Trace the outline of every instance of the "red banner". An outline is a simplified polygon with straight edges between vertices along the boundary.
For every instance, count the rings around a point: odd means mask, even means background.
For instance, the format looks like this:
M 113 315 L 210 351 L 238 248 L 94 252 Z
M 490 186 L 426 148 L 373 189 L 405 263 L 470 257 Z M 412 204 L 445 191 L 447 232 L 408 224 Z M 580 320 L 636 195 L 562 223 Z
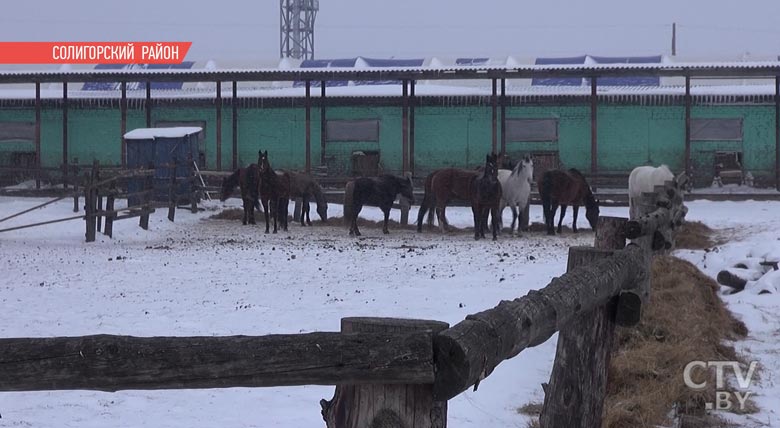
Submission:
M 178 64 L 182 63 L 192 43 L 188 42 L 0 42 L 0 64 Z

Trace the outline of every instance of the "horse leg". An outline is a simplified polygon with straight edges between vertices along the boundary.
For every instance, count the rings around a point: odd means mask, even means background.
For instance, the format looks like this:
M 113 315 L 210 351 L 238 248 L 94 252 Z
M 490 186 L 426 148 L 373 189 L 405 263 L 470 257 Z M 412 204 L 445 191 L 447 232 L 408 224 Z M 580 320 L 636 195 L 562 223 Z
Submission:
M 389 207 L 381 209 L 383 210 L 384 216 L 383 233 L 385 234 L 389 234 L 388 225 L 390 211 L 390 207 Z
M 574 205 L 573 208 L 573 224 L 572 228 L 574 233 L 577 233 L 578 229 L 577 228 L 577 220 L 579 207 L 578 205 Z
M 442 234 L 446 232 L 446 226 L 444 218 L 444 207 L 437 206 L 436 208 L 436 212 L 439 223 L 439 227 Z
M 511 208 L 512 216 L 512 221 L 510 229 L 510 235 L 514 235 L 515 233 L 515 226 L 517 222 L 517 230 L 519 235 L 520 227 L 518 219 L 518 211 L 517 206 L 513 205 L 509 208 Z
M 500 225 L 500 221 L 501 217 L 498 211 L 498 205 L 494 204 L 492 207 L 493 228 L 492 233 L 493 237 L 493 241 L 497 241 L 497 234 L 501 227 Z
M 358 227 L 357 221 L 359 212 L 362 210 L 362 204 L 356 204 L 353 211 L 354 211 L 353 216 L 352 222 L 355 236 L 361 236 L 361 234 Z
M 547 231 L 548 235 L 555 235 L 555 223 L 554 219 L 558 208 L 557 202 L 552 202 L 549 210 L 548 215 L 545 220 L 547 227 Z
M 262 201 L 265 223 L 266 227 L 265 232 L 266 234 L 269 233 L 269 200 L 264 198 Z
M 247 211 L 248 213 L 247 203 L 245 199 L 241 199 L 243 200 L 243 206 L 242 204 L 243 212 L 242 223 L 243 225 L 247 225 L 248 218 Z
M 256 224 L 255 215 L 255 205 L 254 200 L 249 199 L 251 200 L 248 202 L 249 208 L 249 224 L 254 225 Z
M 561 210 L 558 224 L 557 229 L 557 233 L 560 234 L 562 233 L 562 222 L 565 216 L 566 211 L 567 209 L 567 205 L 561 205 Z
M 480 231 L 482 227 L 482 220 L 480 211 L 478 205 L 472 205 L 472 209 L 474 221 L 474 239 L 479 241 L 480 237 Z

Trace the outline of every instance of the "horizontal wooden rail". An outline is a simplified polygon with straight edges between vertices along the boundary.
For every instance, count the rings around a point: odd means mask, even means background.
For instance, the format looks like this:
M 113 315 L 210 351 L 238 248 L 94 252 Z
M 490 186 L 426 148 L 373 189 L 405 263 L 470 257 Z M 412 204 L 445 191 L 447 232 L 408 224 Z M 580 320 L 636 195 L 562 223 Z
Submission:
M 140 337 L 101 335 L 80 337 L 30 338 L 0 339 L 0 391 L 30 391 L 76 389 L 111 391 L 135 389 L 177 389 L 378 383 L 385 384 L 431 384 L 434 380 L 432 341 L 430 330 L 405 333 L 319 333 L 259 336 L 197 337 Z
M 612 256 L 578 268 L 555 279 L 543 289 L 529 292 L 526 296 L 510 301 L 503 301 L 495 308 L 469 316 L 463 321 L 434 337 L 434 347 L 437 357 L 437 375 L 434 387 L 434 397 L 438 400 L 449 400 L 489 375 L 500 362 L 515 356 L 524 349 L 543 343 L 575 317 L 602 305 L 625 289 L 631 289 L 647 275 L 643 249 L 630 244 L 626 249 L 614 252 Z

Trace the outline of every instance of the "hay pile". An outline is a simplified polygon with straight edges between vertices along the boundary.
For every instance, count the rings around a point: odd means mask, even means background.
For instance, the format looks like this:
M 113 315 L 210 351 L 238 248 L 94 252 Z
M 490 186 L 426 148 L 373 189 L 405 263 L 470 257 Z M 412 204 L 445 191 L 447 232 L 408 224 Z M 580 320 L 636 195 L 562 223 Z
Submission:
M 685 221 L 675 235 L 675 247 L 679 249 L 706 249 L 711 248 L 721 243 L 714 238 L 715 232 L 703 223 L 696 221 Z
M 673 257 L 663 256 L 654 258 L 652 269 L 652 289 L 649 304 L 640 324 L 634 328 L 618 328 L 609 376 L 608 395 L 605 404 L 604 427 L 614 428 L 670 426 L 669 413 L 675 408 L 682 421 L 681 427 L 707 427 L 722 426 L 716 419 L 706 417 L 704 403 L 714 398 L 715 379 L 709 379 L 708 388 L 696 391 L 684 386 L 682 375 L 685 364 L 695 360 L 738 360 L 733 348 L 723 345 L 724 341 L 742 338 L 748 333 L 745 325 L 730 314 L 717 295 L 718 285 L 690 263 Z
M 724 345 L 724 341 L 743 338 L 748 334 L 745 325 L 733 317 L 717 295 L 718 285 L 689 262 L 669 256 L 654 257 L 650 300 L 639 325 L 633 328 L 617 328 L 609 375 L 609 381 L 604 410 L 603 426 L 607 428 L 653 428 L 661 426 L 675 426 L 681 428 L 710 428 L 731 426 L 718 418 L 706 414 L 705 403 L 713 400 L 715 384 L 714 373 L 710 374 L 705 390 L 693 390 L 684 385 L 682 373 L 686 364 L 695 360 L 741 360 L 732 347 Z M 518 412 L 537 417 L 541 409 L 541 405 L 526 404 Z M 704 381 L 695 375 L 707 376 L 703 371 L 694 371 L 694 381 Z M 755 408 L 749 400 L 747 412 L 755 412 Z M 529 427 L 538 426 L 536 417 Z

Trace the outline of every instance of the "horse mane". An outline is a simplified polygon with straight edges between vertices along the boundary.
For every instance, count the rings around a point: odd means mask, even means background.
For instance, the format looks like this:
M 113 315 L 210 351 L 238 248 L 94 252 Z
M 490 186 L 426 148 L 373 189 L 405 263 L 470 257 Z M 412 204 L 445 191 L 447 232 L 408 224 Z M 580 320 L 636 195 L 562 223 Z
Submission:
M 223 178 L 222 189 L 222 193 L 221 200 L 223 201 L 227 199 L 232 193 L 236 186 L 238 186 L 240 182 L 240 175 L 241 169 L 237 169 L 230 176 Z

